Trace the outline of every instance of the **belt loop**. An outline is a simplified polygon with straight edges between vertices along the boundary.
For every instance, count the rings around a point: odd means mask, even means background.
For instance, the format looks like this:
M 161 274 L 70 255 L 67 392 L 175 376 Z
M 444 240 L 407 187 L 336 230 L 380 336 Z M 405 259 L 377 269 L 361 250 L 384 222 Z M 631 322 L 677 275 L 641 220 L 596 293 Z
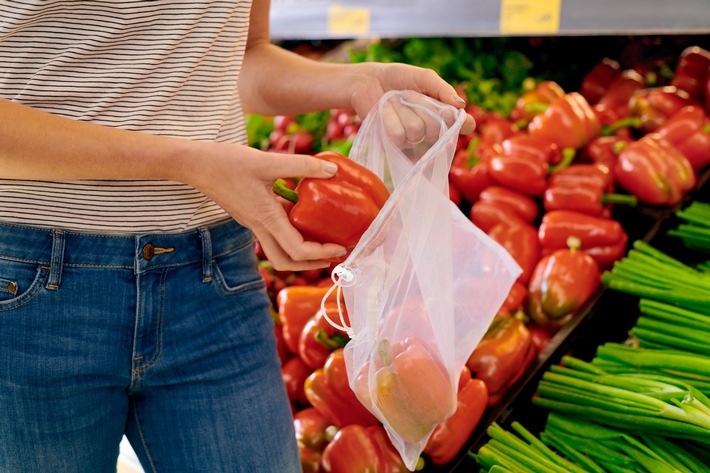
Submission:
M 49 276 L 46 288 L 50 290 L 56 290 L 59 288 L 61 281 L 61 275 L 63 263 L 65 240 L 65 233 L 60 230 L 53 230 L 53 243 L 50 266 Z
M 202 243 L 202 274 L 203 282 L 210 282 L 213 276 L 212 263 L 212 244 L 211 235 L 208 228 L 203 227 L 199 229 L 200 236 Z

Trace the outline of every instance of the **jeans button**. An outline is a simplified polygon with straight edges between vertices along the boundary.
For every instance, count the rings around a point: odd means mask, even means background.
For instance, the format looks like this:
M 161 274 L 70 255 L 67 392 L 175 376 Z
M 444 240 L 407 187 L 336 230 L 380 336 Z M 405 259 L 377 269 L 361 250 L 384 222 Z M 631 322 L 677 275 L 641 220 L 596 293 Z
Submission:
M 155 248 L 153 244 L 151 243 L 146 243 L 142 249 L 142 254 L 144 259 L 147 260 L 151 260 L 155 254 Z

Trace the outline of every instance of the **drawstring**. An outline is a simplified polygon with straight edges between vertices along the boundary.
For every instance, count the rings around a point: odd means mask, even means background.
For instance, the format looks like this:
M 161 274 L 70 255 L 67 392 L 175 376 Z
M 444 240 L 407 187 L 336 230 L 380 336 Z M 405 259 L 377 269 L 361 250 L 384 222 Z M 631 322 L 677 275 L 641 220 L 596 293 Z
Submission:
M 320 312 L 327 321 L 334 327 L 347 333 L 352 337 L 352 328 L 346 325 L 344 318 L 343 310 L 341 304 L 342 287 L 340 282 L 351 283 L 354 279 L 354 273 L 341 265 L 337 265 L 333 270 L 331 274 L 331 279 L 334 283 L 328 290 L 321 301 L 320 308 Z M 337 323 L 328 316 L 325 307 L 326 302 L 335 289 L 336 293 L 336 302 L 339 316 L 340 324 Z

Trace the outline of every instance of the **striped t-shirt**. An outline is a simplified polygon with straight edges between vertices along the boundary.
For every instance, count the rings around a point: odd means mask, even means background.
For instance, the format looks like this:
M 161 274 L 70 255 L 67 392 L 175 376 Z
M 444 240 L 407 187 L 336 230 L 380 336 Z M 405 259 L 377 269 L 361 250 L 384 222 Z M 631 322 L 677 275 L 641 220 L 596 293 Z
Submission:
M 4 0 L 0 12 L 0 97 L 72 119 L 159 135 L 246 144 L 246 134 L 237 85 L 247 37 L 250 0 L 211 0 L 195 1 L 167 0 Z M 0 222 L 101 232 L 137 233 L 159 231 L 182 231 L 225 219 L 227 213 L 195 189 L 179 182 L 122 180 L 106 181 L 25 181 L 0 179 Z M 13 117 L 0 117 L 3 122 Z

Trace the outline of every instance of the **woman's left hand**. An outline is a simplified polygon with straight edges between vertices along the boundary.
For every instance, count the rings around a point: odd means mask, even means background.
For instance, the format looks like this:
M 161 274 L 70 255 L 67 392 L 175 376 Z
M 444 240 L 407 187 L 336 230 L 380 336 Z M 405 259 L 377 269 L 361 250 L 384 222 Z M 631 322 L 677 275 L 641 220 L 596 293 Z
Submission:
M 364 118 L 385 92 L 392 90 L 412 90 L 423 94 L 460 109 L 465 108 L 466 103 L 457 93 L 454 88 L 432 70 L 410 65 L 398 63 L 360 63 L 353 66 L 353 75 L 351 99 L 352 106 L 360 118 Z M 405 108 L 393 110 L 398 120 L 389 127 L 392 134 L 399 137 L 402 141 L 414 144 L 421 142 L 427 137 L 427 131 L 426 120 L 422 117 Z M 471 134 L 475 128 L 475 122 L 472 116 L 467 115 L 460 134 Z

